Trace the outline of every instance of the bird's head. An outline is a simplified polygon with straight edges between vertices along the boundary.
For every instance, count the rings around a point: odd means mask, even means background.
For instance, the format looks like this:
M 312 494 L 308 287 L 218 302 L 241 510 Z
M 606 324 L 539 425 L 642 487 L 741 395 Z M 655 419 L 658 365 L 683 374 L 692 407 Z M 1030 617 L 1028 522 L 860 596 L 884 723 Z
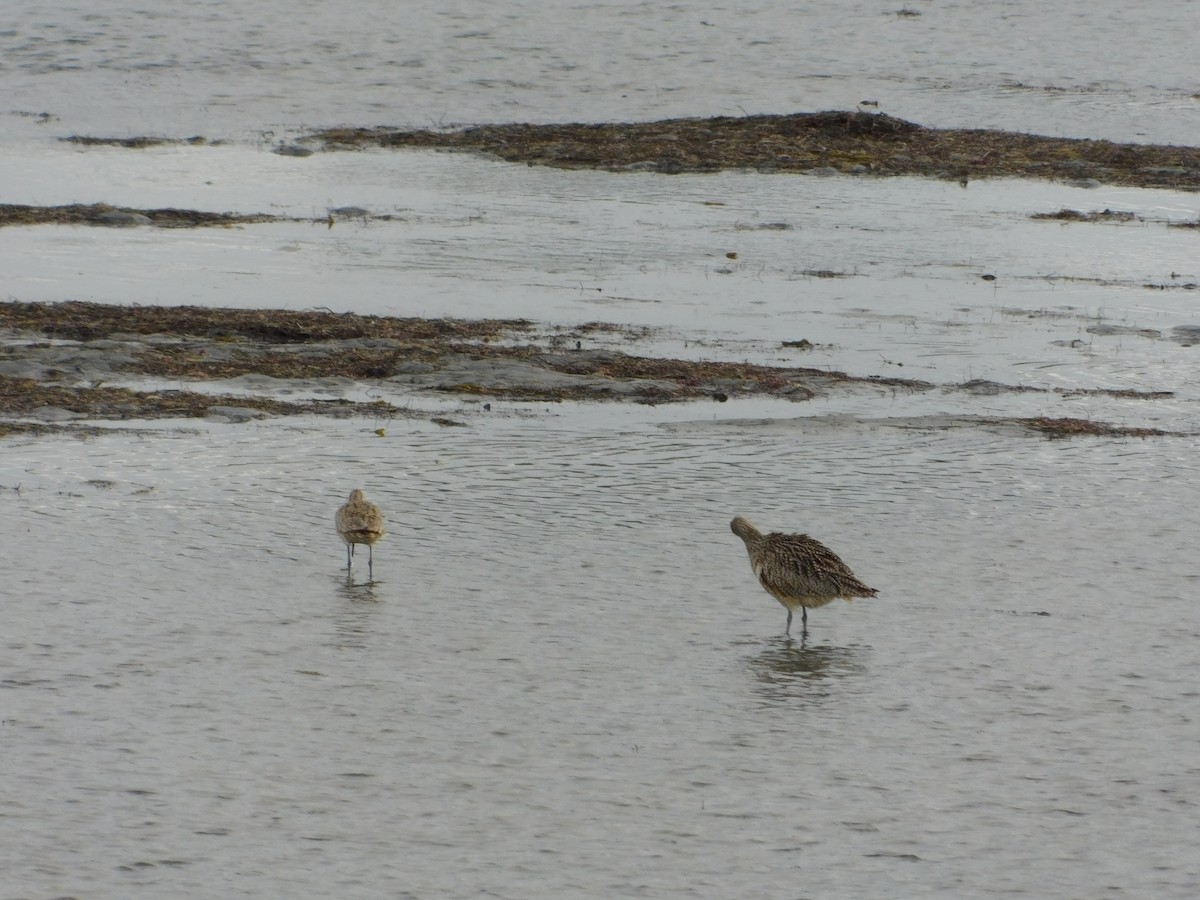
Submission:
M 731 530 L 737 535 L 744 540 L 750 540 L 761 537 L 761 533 L 747 520 L 741 516 L 737 516 L 731 522 Z

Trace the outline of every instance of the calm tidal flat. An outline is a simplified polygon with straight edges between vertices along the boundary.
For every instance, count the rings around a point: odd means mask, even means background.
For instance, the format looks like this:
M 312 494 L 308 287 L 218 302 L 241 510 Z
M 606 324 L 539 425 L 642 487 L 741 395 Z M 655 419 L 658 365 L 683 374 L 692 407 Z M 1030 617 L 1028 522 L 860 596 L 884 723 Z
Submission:
M 22 3 L 1 34 L 0 201 L 264 213 L 310 220 L 191 230 L 40 225 L 0 228 L 7 299 L 529 319 L 548 328 L 615 322 L 630 331 L 595 335 L 587 349 L 688 360 L 741 361 L 928 382 L 920 392 L 863 385 L 800 402 L 762 397 L 663 404 L 521 401 L 442 394 L 402 382 L 219 383 L 200 388 L 295 398 L 385 399 L 410 415 L 71 421 L 99 428 L 1 439 L 0 899 L 157 897 L 1190 898 L 1200 893 L 1198 574 L 1196 295 L 1197 194 L 1083 183 L 713 174 L 566 172 L 445 153 L 372 151 L 287 157 L 270 150 L 317 127 L 630 120 L 864 107 L 926 124 L 1197 146 L 1191 38 L 1169 3 L 887 7 L 819 3 L 792 10 L 758 2 L 701 12 L 631 3 L 575 6 L 568 21 L 553 4 L 341 4 L 82 4 Z M 740 513 L 765 530 L 805 531 L 834 548 L 880 596 L 811 611 L 807 637 L 784 635 L 785 610 L 759 587 L 728 521 Z M 386 516 L 389 535 L 349 575 L 332 516 L 352 488 L 363 488 Z M 1051 440 L 1001 423 L 1026 416 L 1072 417 L 1168 434 Z M 61 136 L 206 138 L 144 150 L 68 145 Z M 1063 222 L 1032 218 L 1064 209 L 1129 212 L 1122 220 Z M 349 205 L 370 215 L 326 226 L 326 210 Z M 1123 47 L 1117 72 L 1097 47 Z

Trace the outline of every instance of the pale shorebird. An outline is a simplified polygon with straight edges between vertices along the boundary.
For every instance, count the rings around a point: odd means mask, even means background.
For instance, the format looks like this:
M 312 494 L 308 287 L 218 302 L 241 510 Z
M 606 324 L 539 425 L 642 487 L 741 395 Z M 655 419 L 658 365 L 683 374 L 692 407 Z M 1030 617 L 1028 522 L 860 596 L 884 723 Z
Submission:
M 835 553 L 818 541 L 804 534 L 762 533 L 743 517 L 739 516 L 731 521 L 731 530 L 744 541 L 753 570 L 763 588 L 788 610 L 785 633 L 790 633 L 793 611 L 797 607 L 802 608 L 802 631 L 807 633 L 807 608 L 820 608 L 838 598 L 849 601 L 855 597 L 874 597 L 878 592 L 863 583 Z
M 366 501 L 362 490 L 356 489 L 350 493 L 348 502 L 338 509 L 335 520 L 337 531 L 347 545 L 347 568 L 351 570 L 355 544 L 367 544 L 369 552 L 369 577 L 373 579 L 373 545 L 386 534 L 382 513 L 373 503 Z

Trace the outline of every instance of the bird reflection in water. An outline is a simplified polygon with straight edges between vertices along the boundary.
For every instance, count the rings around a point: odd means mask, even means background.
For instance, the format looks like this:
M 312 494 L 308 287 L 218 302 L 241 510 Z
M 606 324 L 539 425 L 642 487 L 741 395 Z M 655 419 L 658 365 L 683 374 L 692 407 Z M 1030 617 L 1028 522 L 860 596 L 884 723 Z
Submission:
M 375 588 L 378 582 L 355 583 L 351 574 L 334 579 L 336 586 L 335 592 L 340 602 L 334 614 L 335 645 L 344 648 L 361 649 L 365 648 L 367 639 L 373 632 L 371 619 L 379 608 L 378 598 L 375 593 Z
M 808 646 L 806 639 L 796 640 L 786 634 L 770 641 L 764 650 L 749 658 L 748 665 L 757 682 L 756 689 L 772 703 L 796 701 L 818 701 L 828 697 L 842 680 L 860 675 L 866 670 L 864 659 L 866 648 L 858 646 L 836 646 L 824 643 L 816 646 Z
M 353 576 L 347 575 L 333 579 L 337 584 L 336 592 L 341 599 L 353 601 L 376 601 L 375 589 L 378 582 L 355 582 Z

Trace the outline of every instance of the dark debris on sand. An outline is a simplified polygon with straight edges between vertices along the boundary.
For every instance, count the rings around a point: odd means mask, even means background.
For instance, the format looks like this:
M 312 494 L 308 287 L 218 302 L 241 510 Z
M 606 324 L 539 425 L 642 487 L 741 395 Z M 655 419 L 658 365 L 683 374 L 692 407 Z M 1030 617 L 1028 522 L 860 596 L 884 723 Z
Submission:
M 651 404 L 716 396 L 774 395 L 805 401 L 832 384 L 864 384 L 879 389 L 930 390 L 934 385 L 918 380 L 852 377 L 843 373 L 808 368 L 646 358 L 609 350 L 564 351 L 538 345 L 532 338 L 533 324 L 525 319 L 470 320 L 403 318 L 307 311 L 215 309 L 192 307 L 131 307 L 78 302 L 48 303 L 0 302 L 0 329 L 86 343 L 156 336 L 173 340 L 133 341 L 132 361 L 118 366 L 123 374 L 207 380 L 258 374 L 280 379 L 347 378 L 364 380 L 387 379 L 415 371 L 432 372 L 451 364 L 478 363 L 470 371 L 479 376 L 439 381 L 431 389 L 443 392 L 526 400 L 632 399 Z M 487 379 L 488 363 L 523 362 L 530 383 Z M 576 329 L 580 336 L 608 330 L 635 340 L 644 335 L 641 329 L 592 323 Z M 542 371 L 576 377 L 545 383 L 535 376 Z M 26 354 L 37 352 L 36 341 L 27 345 Z M 21 352 L 10 345 L 5 354 Z
M 1105 423 L 1075 418 L 1034 417 L 1014 420 L 1019 424 L 1043 434 L 1050 438 L 1061 439 L 1082 436 L 1109 437 L 1137 437 L 1142 438 L 1166 436 L 1171 433 L 1160 429 L 1116 426 Z
M 73 135 L 59 139 L 63 141 L 85 147 L 100 146 L 116 146 L 128 149 L 143 149 L 182 144 L 195 145 L 202 145 L 211 144 L 215 146 L 222 145 L 222 141 L 215 141 L 211 142 L 201 136 L 195 136 L 185 139 L 179 139 L 164 137 L 141 136 L 120 138 L 110 137 L 97 137 Z
M 0 327 L 41 332 L 51 337 L 84 341 L 120 334 L 168 334 L 289 344 L 356 338 L 385 338 L 403 341 L 489 339 L 511 332 L 532 330 L 532 323 L 523 319 L 471 320 L 379 317 L 319 310 L 299 311 L 189 307 L 129 306 L 70 301 L 60 303 L 0 302 Z
M 881 113 L 858 110 L 735 117 L 683 118 L 652 122 L 482 125 L 452 130 L 413 130 L 390 127 L 338 127 L 311 133 L 292 146 L 298 156 L 312 152 L 307 147 L 331 151 L 383 147 L 479 152 L 510 162 L 561 168 L 674 174 L 743 169 L 767 173 L 832 173 L 881 176 L 920 176 L 954 180 L 964 185 L 979 178 L 1015 177 L 1200 191 L 1200 148 L 1051 137 L 999 131 L 930 128 Z M 0 226 L 58 223 L 116 226 L 147 225 L 172 228 L 226 226 L 298 220 L 264 214 L 217 213 L 174 209 L 134 209 L 103 204 L 38 207 L 0 204 Z M 65 139 L 81 146 L 115 146 L 137 149 L 173 144 L 220 144 L 201 137 L 178 139 L 158 137 L 114 138 L 76 135 Z M 1083 213 L 1063 210 L 1034 216 L 1062 221 L 1128 221 L 1121 212 Z M 332 213 L 309 221 L 335 223 Z M 1200 227 L 1198 223 L 1168 223 L 1175 227 Z
M 348 401 L 315 401 L 296 403 L 256 397 L 204 394 L 183 390 L 137 391 L 121 387 L 70 385 L 43 382 L 32 379 L 0 376 L 0 414 L 26 417 L 39 408 L 51 407 L 96 418 L 113 419 L 144 419 L 205 416 L 215 407 L 239 407 L 276 415 L 330 412 L 336 406 L 365 406 L 371 409 L 355 409 L 356 413 L 376 411 L 389 407 L 383 403 L 353 404 Z
M 831 169 L 843 174 L 887 176 L 912 175 L 967 181 L 980 178 L 1013 177 L 1065 180 L 1093 179 L 1103 183 L 1200 191 L 1200 148 L 1049 137 L 1002 131 L 927 128 L 886 114 L 857 111 L 828 111 L 813 113 L 677 119 L 641 123 L 480 125 L 451 131 L 348 127 L 327 129 L 308 136 L 305 141 L 333 151 L 369 147 L 463 150 L 485 153 L 506 161 L 555 167 L 657 172 L 666 174 L 714 172 L 726 169 L 748 169 L 766 172 L 802 172 Z
M 165 228 L 226 227 L 275 221 L 281 221 L 280 217 L 264 214 L 217 213 L 169 208 L 163 209 L 137 209 L 100 204 L 83 205 L 75 204 L 47 207 L 10 204 L 0 204 L 0 226 L 25 226 L 43 224 L 75 224 L 114 227 L 130 226 L 139 224 Z
M 545 402 L 619 400 L 651 404 L 744 396 L 771 396 L 802 402 L 835 390 L 926 392 L 938 386 L 915 379 L 864 377 L 811 368 L 640 357 L 615 350 L 587 349 L 563 350 L 561 334 L 540 345 L 532 323 L 523 319 L 470 320 L 402 318 L 331 312 L 123 306 L 79 302 L 51 303 L 0 302 L 0 325 L 12 338 L 0 350 L 0 360 L 10 371 L 40 371 L 40 376 L 0 374 L 0 415 L 23 418 L 47 407 L 93 418 L 126 419 L 206 416 L 216 407 L 234 406 L 275 415 L 324 413 L 399 417 L 410 413 L 383 401 L 356 403 L 349 400 L 289 402 L 258 396 L 220 396 L 183 389 L 186 380 L 201 381 L 261 374 L 283 380 L 333 378 L 424 385 L 424 389 L 469 396 Z M 1158 436 L 1165 432 L 1071 419 L 1037 418 L 1010 421 L 1051 437 L 1096 436 Z M 181 379 L 181 389 L 148 391 L 104 385 L 105 376 Z M 643 330 L 591 322 L 570 336 L 611 332 L 635 341 Z M 980 382 L 942 388 L 989 394 L 1010 390 L 1037 390 Z M 1096 390 L 1083 392 L 1155 399 L 1167 393 Z M 30 430 L 20 423 L 8 423 L 0 434 Z M 76 364 L 83 357 L 91 367 L 90 374 Z M 425 381 L 404 380 L 417 371 Z

